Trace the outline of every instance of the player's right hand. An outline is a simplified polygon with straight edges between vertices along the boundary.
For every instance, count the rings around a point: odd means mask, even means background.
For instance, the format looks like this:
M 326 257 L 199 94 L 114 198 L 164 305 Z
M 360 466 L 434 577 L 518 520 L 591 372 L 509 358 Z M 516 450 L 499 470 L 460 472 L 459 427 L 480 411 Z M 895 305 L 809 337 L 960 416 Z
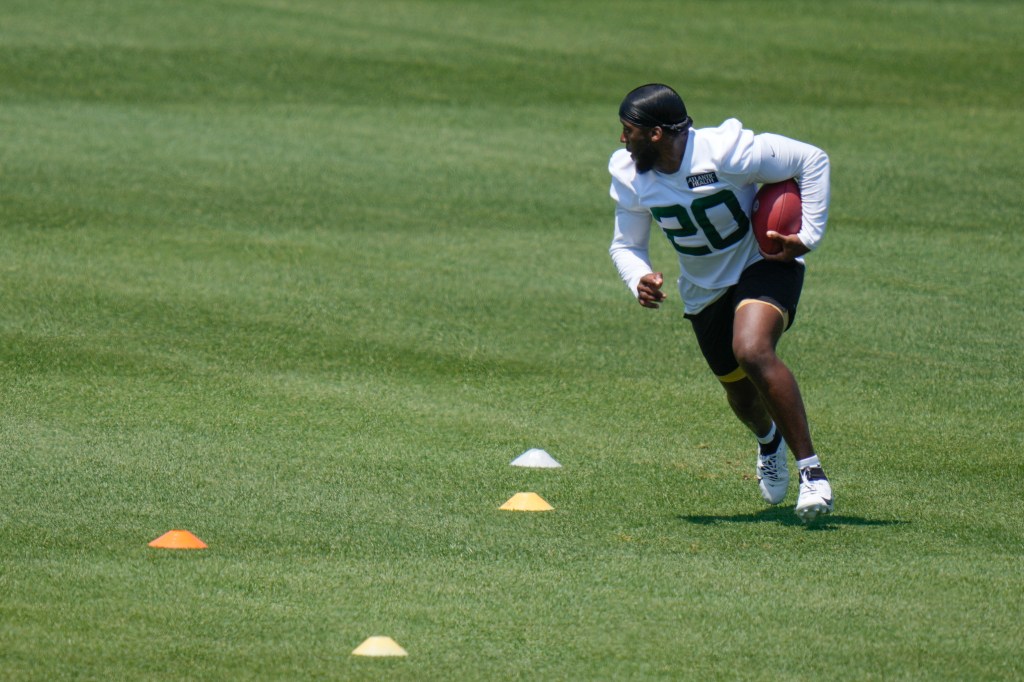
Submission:
M 643 306 L 649 308 L 660 308 L 660 302 L 666 300 L 666 294 L 661 289 L 664 282 L 662 273 L 656 272 L 642 276 L 637 286 L 638 302 Z

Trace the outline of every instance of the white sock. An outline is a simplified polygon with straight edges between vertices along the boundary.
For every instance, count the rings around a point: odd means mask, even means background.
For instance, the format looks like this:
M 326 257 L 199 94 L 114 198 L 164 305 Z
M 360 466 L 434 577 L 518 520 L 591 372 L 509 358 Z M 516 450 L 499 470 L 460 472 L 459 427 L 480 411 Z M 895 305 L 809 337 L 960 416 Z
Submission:
M 763 436 L 758 436 L 757 439 L 759 443 L 766 445 L 770 444 L 775 437 L 776 431 L 776 426 L 774 422 L 772 422 L 771 427 L 767 435 Z
M 815 454 L 810 457 L 803 459 L 797 461 L 797 465 L 798 469 L 802 469 L 810 467 L 820 467 L 821 463 L 817 455 Z

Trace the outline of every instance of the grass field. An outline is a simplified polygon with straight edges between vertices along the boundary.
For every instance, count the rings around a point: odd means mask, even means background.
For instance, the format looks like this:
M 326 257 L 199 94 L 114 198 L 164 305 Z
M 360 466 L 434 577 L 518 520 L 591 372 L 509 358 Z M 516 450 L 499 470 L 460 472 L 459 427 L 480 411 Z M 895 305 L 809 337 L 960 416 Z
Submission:
M 1020 200 L 1024 10 L 1018 2 L 477 2 L 282 0 L 4 0 L 0 19 L 0 679 L 678 680 L 685 679 L 1007 680 L 1024 678 L 1024 398 L 1024 254 Z M 699 127 L 736 115 L 751 129 L 791 135 L 827 149 L 834 165 L 830 233 L 810 264 L 799 320 L 780 350 L 800 378 L 815 437 L 838 498 L 830 520 L 807 529 L 791 514 L 795 493 L 778 509 L 765 509 L 753 479 L 753 442 L 733 418 L 701 359 L 676 299 L 658 313 L 639 308 L 618 279 L 607 254 L 613 216 L 605 162 L 618 145 L 617 104 L 628 89 L 654 80 L 678 87 Z M 146 543 L 172 528 L 188 528 L 210 545 L 200 553 L 153 550 Z M 366 659 L 349 655 L 369 635 L 389 635 L 410 652 L 404 659 Z M 497 510 L 516 491 L 536 491 L 556 508 L 540 515 Z M 564 468 L 522 471 L 508 463 L 528 447 L 545 448 Z M 653 244 L 656 266 L 675 271 L 665 240 Z

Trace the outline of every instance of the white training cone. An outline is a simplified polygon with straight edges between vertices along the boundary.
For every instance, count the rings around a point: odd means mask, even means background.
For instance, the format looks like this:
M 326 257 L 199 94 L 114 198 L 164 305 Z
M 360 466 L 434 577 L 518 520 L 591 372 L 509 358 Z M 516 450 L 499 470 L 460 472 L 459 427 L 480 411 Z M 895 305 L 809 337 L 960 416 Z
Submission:
M 523 453 L 510 463 L 513 466 L 535 468 L 560 468 L 562 465 L 558 462 L 548 453 L 542 449 L 532 448 Z
M 407 656 L 407 651 L 391 638 L 386 636 L 371 636 L 352 652 L 352 655 L 380 657 L 389 656 Z

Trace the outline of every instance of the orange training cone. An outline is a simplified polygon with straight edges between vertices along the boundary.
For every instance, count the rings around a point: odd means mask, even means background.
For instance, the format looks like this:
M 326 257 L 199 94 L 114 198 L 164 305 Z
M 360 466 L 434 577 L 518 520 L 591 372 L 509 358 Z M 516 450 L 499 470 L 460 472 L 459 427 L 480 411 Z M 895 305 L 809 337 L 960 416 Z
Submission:
M 522 492 L 515 495 L 499 508 L 500 510 L 517 511 L 548 511 L 553 510 L 553 507 L 541 497 L 535 493 L 531 492 Z
M 190 532 L 186 530 L 171 530 L 148 544 L 149 547 L 168 549 L 203 549 L 207 548 L 207 544 Z

